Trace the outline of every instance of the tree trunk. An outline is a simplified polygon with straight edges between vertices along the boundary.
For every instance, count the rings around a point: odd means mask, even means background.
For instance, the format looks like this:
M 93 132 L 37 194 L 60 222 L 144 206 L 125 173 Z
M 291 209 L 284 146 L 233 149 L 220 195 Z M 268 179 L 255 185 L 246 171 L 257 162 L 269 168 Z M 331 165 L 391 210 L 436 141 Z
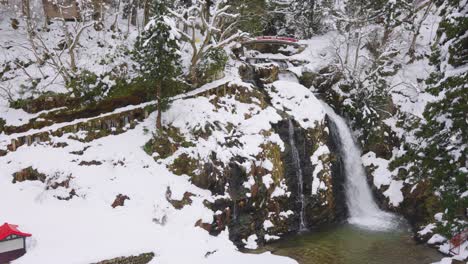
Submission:
M 145 1 L 144 4 L 144 26 L 147 26 L 145 25 L 149 22 L 150 4 L 150 0 L 143 0 Z
M 30 1 L 28 0 L 22 0 L 22 12 L 25 17 L 29 20 L 31 19 L 30 5 Z
M 134 26 L 136 26 L 137 21 L 138 9 L 138 0 L 133 0 L 131 6 L 131 24 Z
M 416 58 L 416 50 L 415 48 L 418 36 L 419 36 L 421 28 L 423 23 L 427 17 L 432 6 L 433 2 L 431 1 L 430 1 L 425 12 L 423 16 L 417 25 L 411 42 L 410 47 L 408 51 L 408 55 L 410 56 L 410 64 L 412 61 L 413 63 Z
M 159 130 L 163 129 L 162 128 L 162 101 L 161 88 L 161 84 L 159 81 L 156 85 L 156 89 L 157 105 L 157 111 L 156 128 Z

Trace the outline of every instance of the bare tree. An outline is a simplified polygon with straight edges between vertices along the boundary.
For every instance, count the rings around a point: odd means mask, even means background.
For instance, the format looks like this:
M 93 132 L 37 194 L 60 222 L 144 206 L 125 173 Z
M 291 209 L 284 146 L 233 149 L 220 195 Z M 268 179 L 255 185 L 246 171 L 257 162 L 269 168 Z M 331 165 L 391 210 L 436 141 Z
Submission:
M 179 24 L 182 24 L 182 28 L 177 28 L 183 40 L 189 43 L 192 48 L 192 55 L 190 69 L 190 78 L 193 84 L 197 84 L 197 78 L 196 67 L 205 54 L 212 49 L 221 48 L 229 44 L 243 35 L 241 32 L 236 29 L 237 20 L 239 15 L 228 12 L 230 5 L 224 5 L 222 0 L 213 0 L 211 1 L 197 0 L 191 7 L 174 10 L 169 9 L 169 12 L 178 20 Z
M 417 38 L 419 36 L 422 25 L 428 16 L 433 6 L 433 0 L 429 0 L 429 1 L 425 3 L 416 9 L 414 13 L 416 13 L 421 10 L 421 9 L 426 8 L 423 15 L 420 20 L 417 23 L 414 31 L 412 40 L 408 51 L 408 55 L 410 56 L 410 62 L 414 61 L 416 58 L 416 52 L 415 50 Z
M 8 102 L 13 102 L 14 100 L 13 95 L 12 88 L 11 84 L 7 83 L 9 84 L 0 84 L 0 97 L 4 98 L 8 100 Z

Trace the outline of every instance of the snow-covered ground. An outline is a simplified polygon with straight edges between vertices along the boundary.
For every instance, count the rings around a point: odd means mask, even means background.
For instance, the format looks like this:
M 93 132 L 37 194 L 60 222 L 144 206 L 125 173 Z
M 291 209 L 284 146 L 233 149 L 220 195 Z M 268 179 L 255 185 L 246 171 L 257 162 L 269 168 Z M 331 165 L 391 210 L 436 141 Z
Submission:
M 200 219 L 210 222 L 214 213 L 202 205 L 203 199 L 212 200 L 210 192 L 196 187 L 190 184 L 187 177 L 173 175 L 163 165 L 159 165 L 140 148 L 151 138 L 151 133 L 145 132 L 146 128 L 154 128 L 155 116 L 151 115 L 145 122 L 138 125 L 135 129 L 122 134 L 99 139 L 87 144 L 67 139 L 67 134 L 60 138 L 53 138 L 57 142 L 65 142 L 69 145 L 61 149 L 45 145 L 35 145 L 23 148 L 0 159 L 0 222 L 7 222 L 19 224 L 21 229 L 34 234 L 28 242 L 28 253 L 13 263 L 88 263 L 110 258 L 152 251 L 157 255 L 151 263 L 296 263 L 292 260 L 267 253 L 256 255 L 240 253 L 229 240 L 226 231 L 217 237 L 211 236 L 204 230 L 193 225 Z M 12 174 L 30 166 L 47 175 L 56 175 L 63 180 L 68 175 L 72 176 L 69 189 L 61 188 L 46 190 L 46 185 L 38 181 L 29 181 L 12 184 Z M 181 199 L 186 190 L 194 194 L 192 205 L 179 210 L 174 209 L 165 198 L 167 187 L 172 190 L 172 199 Z M 125 201 L 125 206 L 112 209 L 111 204 L 119 193 L 129 196 L 130 200 Z M 71 189 L 75 189 L 77 196 L 68 201 L 61 201 L 54 197 L 68 194 Z M 100 161 L 102 165 L 90 166 L 79 166 L 80 161 Z M 89 147 L 81 156 L 69 153 L 83 149 Z M 168 220 L 164 225 L 156 223 L 164 217 Z M 214 253 L 205 258 L 207 252 Z

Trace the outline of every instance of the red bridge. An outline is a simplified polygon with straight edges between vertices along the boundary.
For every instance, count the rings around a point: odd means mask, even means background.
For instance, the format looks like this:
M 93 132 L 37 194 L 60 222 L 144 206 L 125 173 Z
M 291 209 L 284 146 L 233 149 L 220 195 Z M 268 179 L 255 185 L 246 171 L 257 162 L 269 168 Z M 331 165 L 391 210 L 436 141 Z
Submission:
M 459 233 L 452 238 L 449 243 L 450 247 L 449 250 L 452 254 L 456 255 L 460 253 L 460 247 L 468 238 L 468 229 L 465 229 L 465 230 Z
M 253 39 L 248 40 L 244 42 L 244 45 L 259 44 L 264 44 L 283 45 L 291 45 L 297 47 L 299 47 L 299 40 L 294 38 L 287 37 L 271 36 L 260 36 Z

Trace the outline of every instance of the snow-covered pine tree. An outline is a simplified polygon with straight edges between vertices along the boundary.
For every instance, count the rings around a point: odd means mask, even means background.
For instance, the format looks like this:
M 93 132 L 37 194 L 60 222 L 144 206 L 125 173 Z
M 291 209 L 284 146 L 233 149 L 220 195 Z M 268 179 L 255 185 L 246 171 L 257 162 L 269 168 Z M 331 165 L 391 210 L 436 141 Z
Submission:
M 407 177 L 416 182 L 426 180 L 430 182 L 435 193 L 439 196 L 442 207 L 446 209 L 438 231 L 445 234 L 449 238 L 467 227 L 466 210 L 468 206 L 467 186 L 468 172 L 468 126 L 467 122 L 468 104 L 468 74 L 466 70 L 468 66 L 468 5 L 463 5 L 463 1 L 452 0 L 448 1 L 438 1 L 440 12 L 445 18 L 441 22 L 438 31 L 439 42 L 433 47 L 431 61 L 438 71 L 431 74 L 427 82 L 428 87 L 427 91 L 438 98 L 435 102 L 430 103 L 425 107 L 424 119 L 416 130 L 417 142 L 407 142 L 407 153 L 393 164 L 405 165 L 409 162 Z
M 324 8 L 328 1 L 324 0 L 293 0 L 289 7 L 290 16 L 288 17 L 289 30 L 293 32 L 296 37 L 305 39 L 311 37 L 315 34 L 319 33 L 322 28 L 322 21 L 325 12 L 325 8 Z
M 240 14 L 240 17 L 238 23 L 237 28 L 254 36 L 261 35 L 263 34 L 272 22 L 272 13 L 268 1 L 264 0 L 229 0 L 228 3 L 231 7 L 232 12 Z
M 180 61 L 180 51 L 178 41 L 178 34 L 174 29 L 173 21 L 166 15 L 167 10 L 164 1 L 160 0 L 152 0 L 150 12 L 153 16 L 145 27 L 135 44 L 133 56 L 138 65 L 139 70 L 142 77 L 150 86 L 155 88 L 158 102 L 158 112 L 156 125 L 158 129 L 162 128 L 161 118 L 162 110 L 167 104 L 167 98 L 175 92 L 173 86 L 169 84 L 181 74 Z

